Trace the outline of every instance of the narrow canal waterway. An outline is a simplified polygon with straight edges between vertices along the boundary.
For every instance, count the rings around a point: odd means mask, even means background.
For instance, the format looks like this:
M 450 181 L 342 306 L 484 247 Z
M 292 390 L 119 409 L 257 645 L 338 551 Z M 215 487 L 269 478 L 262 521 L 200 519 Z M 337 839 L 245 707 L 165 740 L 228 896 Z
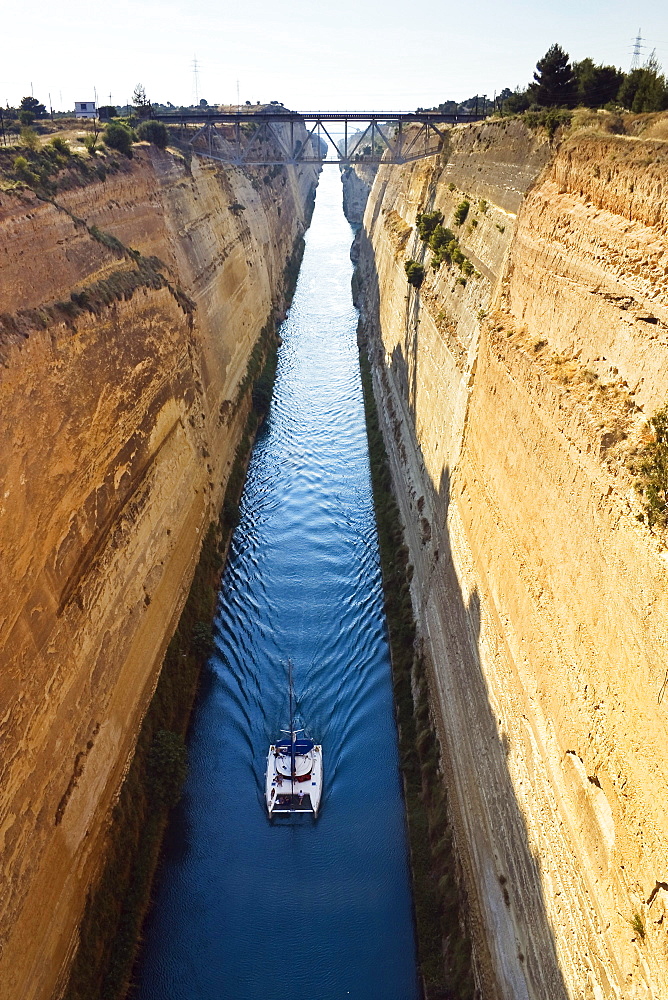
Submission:
M 356 342 L 356 314 L 351 301 L 350 228 L 342 214 L 339 172 L 327 166 L 323 172 L 292 309 L 282 328 L 277 382 L 270 415 L 256 444 L 221 590 L 215 627 L 216 645 L 193 722 L 189 741 L 190 771 L 182 802 L 174 814 L 139 967 L 137 1000 L 416 1000 L 418 995 L 408 865 L 390 674 Z M 267 747 L 288 724 L 287 658 L 293 660 L 299 721 L 323 747 L 325 792 L 318 822 L 269 823 L 263 803 Z

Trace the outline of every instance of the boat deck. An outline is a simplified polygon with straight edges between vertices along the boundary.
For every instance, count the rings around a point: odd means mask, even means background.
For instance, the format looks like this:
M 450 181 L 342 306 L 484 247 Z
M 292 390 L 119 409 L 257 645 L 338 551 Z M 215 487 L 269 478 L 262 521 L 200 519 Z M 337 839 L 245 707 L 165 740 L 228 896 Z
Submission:
M 309 794 L 305 794 L 301 797 L 297 794 L 288 794 L 278 795 L 277 801 L 272 811 L 273 815 L 288 814 L 297 812 L 308 813 L 313 813 L 313 808 Z
M 302 751 L 291 755 L 286 747 L 281 744 L 270 745 L 265 778 L 265 798 L 269 815 L 299 813 L 318 815 L 322 791 L 322 748 L 311 741 L 296 741 L 295 745 Z M 294 777 L 291 773 L 294 767 Z

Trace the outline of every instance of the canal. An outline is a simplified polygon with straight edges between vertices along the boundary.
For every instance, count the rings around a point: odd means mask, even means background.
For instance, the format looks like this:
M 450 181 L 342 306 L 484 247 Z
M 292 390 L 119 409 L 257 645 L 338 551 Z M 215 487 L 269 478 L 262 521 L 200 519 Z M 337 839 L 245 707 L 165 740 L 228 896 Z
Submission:
M 292 308 L 282 327 L 277 380 L 271 411 L 256 443 L 220 593 L 215 628 L 216 649 L 208 666 L 189 734 L 189 774 L 182 801 L 173 814 L 138 967 L 134 1000 L 418 1000 L 408 858 L 389 662 L 356 341 L 356 313 L 351 300 L 350 228 L 343 215 L 338 170 L 324 168 Z M 264 808 L 264 774 L 268 746 L 288 724 L 287 658 L 293 659 L 298 722 L 323 746 L 325 789 L 318 821 L 269 822 Z

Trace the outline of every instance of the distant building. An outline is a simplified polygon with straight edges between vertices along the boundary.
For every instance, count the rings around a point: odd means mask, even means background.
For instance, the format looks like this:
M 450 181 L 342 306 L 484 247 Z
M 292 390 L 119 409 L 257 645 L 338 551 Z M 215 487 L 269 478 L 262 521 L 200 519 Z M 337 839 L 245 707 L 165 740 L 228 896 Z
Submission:
M 86 102 L 75 102 L 75 117 L 80 118 L 97 118 L 96 104 L 93 100 Z

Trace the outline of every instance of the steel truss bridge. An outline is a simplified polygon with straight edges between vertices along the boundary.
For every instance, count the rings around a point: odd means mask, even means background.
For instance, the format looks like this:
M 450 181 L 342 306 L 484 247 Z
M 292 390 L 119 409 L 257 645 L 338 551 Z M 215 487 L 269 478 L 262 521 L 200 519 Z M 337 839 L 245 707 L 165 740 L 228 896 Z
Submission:
M 194 152 L 235 166 L 301 164 L 348 164 L 359 162 L 366 164 L 401 164 L 434 155 L 441 150 L 447 125 L 481 120 L 487 116 L 474 114 L 442 114 L 433 112 L 398 113 L 394 112 L 291 112 L 283 109 L 218 113 L 206 110 L 202 113 L 158 114 L 155 119 L 181 127 L 183 140 L 189 140 Z

